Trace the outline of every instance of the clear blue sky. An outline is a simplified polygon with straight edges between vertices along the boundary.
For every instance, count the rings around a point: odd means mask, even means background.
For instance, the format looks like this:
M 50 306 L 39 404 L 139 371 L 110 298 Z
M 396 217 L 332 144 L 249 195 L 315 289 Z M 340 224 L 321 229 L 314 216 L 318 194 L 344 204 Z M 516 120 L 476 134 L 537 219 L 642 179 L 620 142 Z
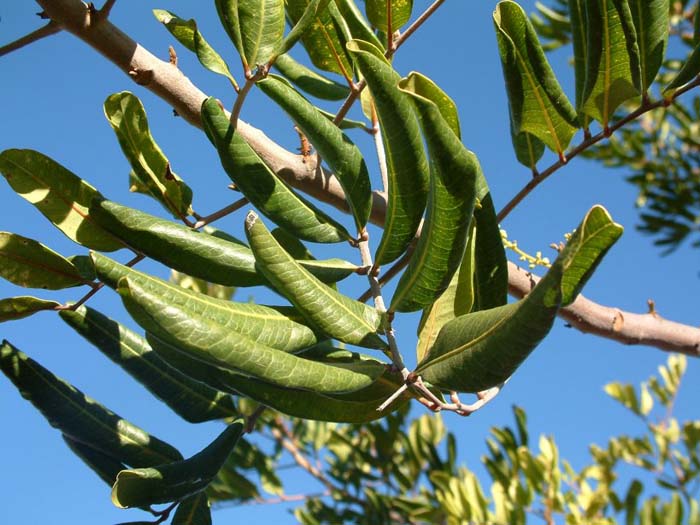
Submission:
M 102 112 L 102 102 L 111 93 L 129 89 L 143 99 L 154 136 L 169 157 L 173 167 L 195 190 L 194 208 L 204 215 L 229 203 L 231 196 L 224 188 L 229 182 L 204 134 L 172 115 L 171 108 L 139 86 L 70 34 L 60 34 L 0 59 L 0 148 L 32 148 L 45 153 L 83 177 L 111 199 L 160 214 L 161 210 L 142 196 L 127 193 L 129 167 Z M 457 434 L 462 461 L 478 471 L 489 426 L 511 424 L 511 405 L 518 404 L 528 411 L 531 435 L 554 434 L 563 455 L 578 468 L 588 460 L 587 444 L 604 444 L 613 433 L 638 432 L 637 422 L 603 393 L 602 387 L 612 379 L 635 383 L 647 378 L 667 356 L 657 349 L 624 346 L 575 332 L 558 320 L 553 331 L 491 405 L 468 419 L 445 415 L 448 426 Z M 501 225 L 525 249 L 552 255 L 547 247 L 575 227 L 592 204 L 602 203 L 627 230 L 584 290 L 595 301 L 634 311 L 645 311 L 647 299 L 653 298 L 662 316 L 697 325 L 700 290 L 698 252 L 685 247 L 662 259 L 649 239 L 636 233 L 635 189 L 623 181 L 625 170 L 611 171 L 578 159 L 542 186 Z M 506 100 L 491 19 L 494 2 L 455 2 L 447 2 L 426 27 L 400 51 L 394 64 L 402 74 L 415 69 L 433 78 L 459 104 L 464 143 L 479 156 L 498 209 L 526 182 L 531 174 L 514 160 L 508 131 Z M 0 523 L 96 524 L 139 519 L 138 511 L 119 511 L 110 504 L 108 487 L 67 450 L 59 435 L 4 377 L 0 377 L 0 448 L 2 456 Z M 198 451 L 219 433 L 220 424 L 189 425 L 177 417 L 66 326 L 51 312 L 0 326 L 0 335 L 117 413 L 179 447 L 186 456 Z M 234 71 L 238 65 L 233 49 L 220 28 L 212 3 L 174 2 L 117 2 L 112 20 L 152 52 L 167 59 L 171 37 L 150 14 L 151 8 L 166 8 L 185 18 L 196 17 L 203 34 L 228 60 Z M 34 238 L 66 256 L 87 252 L 67 239 L 0 180 L 0 229 Z M 255 93 L 246 104 L 242 116 L 291 149 L 297 146 L 292 126 L 272 104 Z M 4 2 L 0 8 L 0 42 L 6 43 L 40 26 L 36 5 L 30 2 Z M 181 68 L 206 92 L 221 98 L 229 107 L 233 96 L 225 79 L 202 70 L 189 53 L 177 45 Z M 250 518 L 291 522 L 283 506 L 247 506 L 216 511 L 215 524 Z M 676 411 L 680 418 L 697 417 L 696 400 L 700 394 L 700 363 L 691 360 Z M 407 316 L 397 326 L 403 353 L 412 361 L 417 316 Z M 113 293 L 106 289 L 89 304 L 123 321 L 129 322 Z M 573 99 L 572 73 L 566 52 L 557 54 L 554 68 Z M 34 293 L 0 281 L 0 298 Z M 291 494 L 311 486 L 302 477 L 290 476 L 286 487 Z M 35 294 L 67 302 L 81 296 L 80 291 Z M 240 232 L 242 212 L 218 226 Z M 358 131 L 353 137 L 373 156 L 369 139 Z M 163 267 L 146 263 L 141 267 L 165 276 Z M 426 0 L 415 1 L 416 11 L 428 5 Z M 353 295 L 364 290 L 365 282 L 359 281 Z M 553 160 L 550 154 L 543 161 L 543 167 Z M 529 10 L 535 2 L 521 2 Z

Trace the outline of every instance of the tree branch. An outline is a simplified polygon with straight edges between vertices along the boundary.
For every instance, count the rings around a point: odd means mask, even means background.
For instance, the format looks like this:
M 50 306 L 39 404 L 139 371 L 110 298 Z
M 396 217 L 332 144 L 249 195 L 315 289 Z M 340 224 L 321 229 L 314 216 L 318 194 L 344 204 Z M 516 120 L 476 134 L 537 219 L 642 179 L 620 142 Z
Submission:
M 72 33 L 103 55 L 133 79 L 173 106 L 178 114 L 196 127 L 201 127 L 200 108 L 206 96 L 175 66 L 156 57 L 107 20 L 103 20 L 98 24 L 91 24 L 88 10 L 80 0 L 37 0 L 50 18 L 60 26 Z M 649 314 L 636 314 L 597 304 L 580 295 L 574 303 L 560 312 L 560 316 L 583 332 L 591 333 L 626 344 L 650 345 L 663 350 L 680 352 L 695 357 L 700 356 L 700 329 L 666 320 Z M 237 130 L 269 166 L 281 177 L 293 186 L 343 211 L 349 211 L 342 189 L 335 177 L 310 160 L 286 150 L 271 140 L 262 132 L 240 120 Z M 527 294 L 538 279 L 510 262 L 509 271 L 510 294 L 519 298 Z M 383 225 L 387 202 L 382 192 L 374 192 L 371 221 L 379 225 Z
M 54 34 L 58 33 L 61 29 L 59 25 L 50 20 L 47 24 L 36 30 L 10 43 L 0 47 L 0 57 L 10 53 L 34 42 Z

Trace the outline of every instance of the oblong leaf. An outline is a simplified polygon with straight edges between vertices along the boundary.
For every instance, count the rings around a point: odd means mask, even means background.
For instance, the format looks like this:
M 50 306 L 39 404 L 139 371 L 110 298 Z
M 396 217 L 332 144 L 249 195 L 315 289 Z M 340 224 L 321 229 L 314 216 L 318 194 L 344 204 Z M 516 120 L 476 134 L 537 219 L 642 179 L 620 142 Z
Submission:
M 273 307 L 222 300 L 182 288 L 157 278 L 121 265 L 106 257 L 96 253 L 92 254 L 98 278 L 116 290 L 119 280 L 125 277 L 151 293 L 159 296 L 175 307 L 185 307 L 198 315 L 205 316 L 211 321 L 222 326 L 227 330 L 237 332 L 261 344 L 285 351 L 292 352 L 317 344 L 319 340 L 315 332 L 303 324 L 303 318 L 291 307 Z
M 182 459 L 181 454 L 173 447 L 123 419 L 66 382 L 60 379 L 6 341 L 3 341 L 0 351 L 0 367 L 5 375 L 12 381 L 23 397 L 31 402 L 46 418 L 51 425 L 78 442 L 88 445 L 130 466 L 141 467 L 156 465 Z
M 70 239 L 89 248 L 102 251 L 114 251 L 124 247 L 123 243 L 94 223 L 88 212 L 89 205 L 96 198 L 101 198 L 101 194 L 89 184 L 47 156 L 32 150 L 11 149 L 0 152 L 0 170 L 14 191 L 31 203 L 48 219 Z
M 377 310 L 344 295 L 322 283 L 296 262 L 278 243 L 255 213 L 250 212 L 246 219 L 246 232 L 258 266 L 278 291 L 291 301 L 313 327 L 328 336 L 347 343 L 374 348 L 386 348 L 386 344 L 377 334 L 381 329 L 382 319 Z
M 367 17 L 372 25 L 385 34 L 390 28 L 392 33 L 398 30 L 410 20 L 413 4 L 413 0 L 365 0 L 365 6 Z M 391 26 L 389 26 L 389 16 L 391 19 Z
M 549 331 L 560 307 L 570 304 L 588 279 L 607 251 L 622 233 L 622 227 L 614 223 L 602 207 L 596 206 L 590 210 L 577 230 L 545 276 L 527 296 L 518 302 L 462 316 L 447 323 L 440 332 L 433 346 L 415 371 L 426 380 L 443 389 L 471 392 L 482 391 L 504 382 L 529 355 Z
M 210 504 L 207 496 L 204 492 L 200 492 L 184 499 L 178 506 L 172 520 L 171 525 L 211 525 L 212 521 Z
M 361 152 L 357 146 L 336 126 L 326 118 L 319 111 L 284 80 L 272 74 L 256 84 L 287 113 L 311 142 L 324 160 L 334 172 L 343 189 L 359 233 L 363 231 L 370 215 L 372 204 L 371 186 L 368 171 Z
M 700 73 L 700 46 L 696 46 L 696 47 L 685 61 L 681 69 L 669 84 L 662 90 L 665 97 L 668 97 L 672 95 L 674 91 L 691 81 Z
M 19 286 L 55 290 L 86 284 L 86 281 L 80 271 L 72 262 L 40 243 L 32 239 L 8 232 L 0 232 L 0 276 Z
M 146 506 L 180 500 L 205 489 L 216 475 L 244 432 L 245 424 L 244 419 L 237 419 L 229 425 L 214 441 L 201 451 L 190 458 L 156 467 L 125 470 L 119 473 L 112 490 L 112 502 L 119 508 Z
M 283 76 L 302 90 L 314 97 L 326 100 L 341 100 L 347 97 L 350 93 L 349 87 L 322 76 L 293 59 L 288 53 L 278 56 L 274 64 L 274 68 Z
M 363 423 L 383 417 L 404 405 L 410 398 L 410 393 L 405 393 L 381 412 L 376 409 L 397 390 L 403 383 L 401 375 L 388 369 L 369 386 L 353 392 L 337 394 L 322 394 L 315 392 L 280 387 L 258 379 L 248 377 L 195 360 L 173 346 L 150 334 L 148 338 L 156 352 L 173 367 L 190 372 L 194 378 L 220 389 L 248 397 L 256 401 L 290 416 L 322 421 L 345 423 Z M 336 351 L 322 357 L 313 355 L 314 360 L 327 361 L 338 360 L 338 355 L 346 359 L 354 359 L 355 354 L 345 351 Z
M 200 63 L 209 70 L 215 73 L 220 74 L 228 78 L 234 88 L 238 88 L 237 82 L 231 73 L 227 64 L 223 59 L 211 46 L 202 35 L 198 29 L 195 19 L 184 20 L 173 13 L 162 9 L 154 9 L 153 14 L 181 44 L 196 55 Z
M 413 239 L 420 223 L 427 200 L 428 182 L 428 166 L 420 134 L 419 126 L 407 96 L 398 89 L 399 75 L 391 66 L 378 48 L 364 41 L 352 40 L 347 46 L 366 82 L 372 96 L 381 128 L 388 173 L 387 208 L 383 234 L 375 255 L 375 264 L 380 265 L 389 263 L 401 255 Z
M 173 172 L 169 161 L 151 135 L 146 114 L 140 100 L 129 91 L 111 94 L 104 102 L 104 112 L 117 137 L 123 152 L 130 164 L 134 175 L 147 190 L 149 194 L 159 202 L 176 217 L 181 218 L 191 214 L 192 191 L 177 174 Z
M 306 50 L 313 65 L 322 70 L 340 74 L 347 78 L 352 78 L 352 69 L 351 62 L 345 51 L 345 47 L 347 40 L 342 19 L 334 2 L 330 2 L 325 9 L 318 13 L 312 25 L 310 25 L 301 39 L 303 45 Z M 286 0 L 286 14 L 292 24 L 296 24 L 304 14 L 311 0 Z
M 145 339 L 122 325 L 89 307 L 82 306 L 76 310 L 64 310 L 58 313 L 64 321 L 95 346 L 111 360 L 122 368 L 185 420 L 194 423 L 229 417 L 235 417 L 238 413 L 230 396 L 202 384 L 168 365 L 154 353 Z
M 29 296 L 19 296 L 8 298 L 0 299 L 0 322 L 15 320 L 27 317 L 43 310 L 53 310 L 62 305 L 55 301 L 41 299 Z
M 464 147 L 459 138 L 443 115 L 438 104 L 449 97 L 429 79 L 417 73 L 412 73 L 399 83 L 399 88 L 409 96 L 416 109 L 430 156 L 430 185 L 427 210 L 422 232 L 408 266 L 398 283 L 391 302 L 390 311 L 415 311 L 429 306 L 444 292 L 460 264 L 465 248 L 476 196 L 476 181 L 481 169 L 475 155 Z
M 606 128 L 616 109 L 624 102 L 639 95 L 640 91 L 640 64 L 637 37 L 628 2 L 624 0 L 596 0 L 585 3 L 586 11 L 585 20 L 587 41 L 585 87 L 579 111 L 598 121 Z
M 344 21 L 347 25 L 352 38 L 362 40 L 370 43 L 380 49 L 384 50 L 384 46 L 369 25 L 369 23 L 359 9 L 354 0 L 335 0 L 335 4 Z
M 236 286 L 243 287 L 267 284 L 266 279 L 256 270 L 253 254 L 244 243 L 217 230 L 207 229 L 203 232 L 110 201 L 94 202 L 91 211 L 98 223 L 133 248 L 171 268 L 201 279 L 226 286 Z M 339 259 L 332 259 L 324 261 L 302 262 L 312 273 L 325 282 L 337 282 L 358 270 L 357 266 Z
M 669 0 L 629 0 L 629 5 L 638 40 L 641 78 L 641 89 L 644 94 L 652 84 L 664 60 L 669 34 Z
M 254 206 L 278 225 L 302 239 L 317 242 L 339 242 L 352 239 L 344 227 L 291 190 L 283 181 L 276 176 L 239 134 L 234 132 L 227 117 L 215 99 L 209 98 L 202 104 L 202 117 L 205 130 L 218 152 L 224 169 L 236 185 Z
M 316 21 L 317 17 L 328 7 L 329 0 L 310 0 L 301 16 L 296 22 L 284 39 L 280 47 L 276 52 L 272 59 L 273 60 L 279 55 L 287 53 L 309 29 Z
M 513 132 L 517 135 L 524 132 L 536 137 L 558 154 L 562 154 L 569 144 L 578 127 L 576 112 L 561 88 L 546 58 L 533 26 L 523 9 L 516 3 L 508 0 L 499 2 L 493 16 L 508 95 Z
M 127 278 L 122 278 L 119 283 L 118 291 L 126 308 L 132 316 L 143 328 L 186 352 L 193 358 L 246 375 L 262 379 L 279 386 L 329 393 L 352 391 L 365 387 L 373 382 L 384 371 L 385 365 L 362 361 L 329 365 L 312 361 L 262 345 L 184 307 L 176 307 L 159 295 L 152 294 Z

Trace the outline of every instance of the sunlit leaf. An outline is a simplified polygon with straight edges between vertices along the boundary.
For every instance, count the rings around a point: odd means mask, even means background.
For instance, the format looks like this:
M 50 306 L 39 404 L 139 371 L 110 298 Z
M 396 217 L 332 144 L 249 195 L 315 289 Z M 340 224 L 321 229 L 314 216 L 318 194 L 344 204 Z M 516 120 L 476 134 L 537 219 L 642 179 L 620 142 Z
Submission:
M 188 459 L 149 468 L 140 468 L 121 471 L 118 475 L 112 490 L 112 501 L 118 508 L 138 507 L 181 500 L 205 489 L 216 475 L 244 432 L 245 424 L 243 419 L 238 419 L 232 423 L 207 447 Z
M 246 219 L 246 233 L 260 269 L 280 293 L 290 300 L 313 327 L 328 336 L 347 343 L 374 348 L 386 348 L 386 343 L 377 335 L 381 328 L 382 319 L 377 310 L 350 298 L 332 289 L 318 280 L 296 262 L 279 244 L 269 232 L 257 215 L 250 211 Z
M 365 6 L 367 17 L 371 24 L 385 34 L 391 29 L 392 33 L 398 30 L 410 20 L 413 4 L 413 0 L 365 0 Z
M 343 21 L 347 24 L 349 31 L 353 39 L 363 40 L 372 44 L 380 49 L 384 49 L 384 46 L 369 25 L 368 21 L 358 7 L 355 0 L 334 0 L 335 5 L 342 16 Z
M 169 161 L 151 135 L 145 111 L 139 99 L 131 93 L 127 91 L 111 95 L 105 100 L 104 107 L 105 114 L 116 134 L 123 152 L 130 164 L 134 174 L 143 187 L 171 213 L 176 217 L 181 218 L 191 214 L 192 191 L 182 179 L 172 171 Z
M 110 359 L 122 368 L 184 419 L 193 423 L 236 416 L 237 412 L 230 396 L 212 389 L 169 366 L 153 352 L 145 339 L 122 325 L 89 307 L 82 306 L 76 310 L 62 310 L 59 315 L 65 322 L 93 344 Z
M 102 251 L 113 251 L 124 247 L 123 243 L 94 223 L 88 212 L 90 202 L 102 196 L 96 189 L 50 158 L 38 152 L 31 150 L 10 149 L 0 153 L 0 170 L 14 191 L 32 204 L 70 239 L 89 248 Z
M 302 239 L 317 242 L 340 242 L 352 238 L 345 228 L 297 194 L 275 175 L 241 136 L 230 126 L 230 122 L 215 99 L 209 98 L 202 104 L 202 117 L 205 130 L 218 152 L 224 169 L 239 189 L 258 210 L 280 226 Z
M 86 284 L 86 281 L 78 268 L 70 261 L 37 241 L 9 232 L 0 232 L 0 276 L 19 286 L 56 290 Z
M 536 137 L 554 151 L 561 155 L 568 146 L 578 127 L 576 112 L 561 88 L 545 56 L 534 29 L 523 9 L 513 1 L 503 1 L 498 4 L 493 16 L 497 34 L 499 47 L 508 95 L 513 132 L 516 136 L 522 133 L 528 133 Z
M 636 31 L 639 49 L 639 58 L 641 74 L 641 89 L 644 94 L 652 84 L 664 60 L 669 34 L 669 0 L 629 0 L 629 6 Z
M 110 411 L 71 385 L 57 377 L 6 341 L 3 341 L 0 351 L 0 367 L 5 375 L 14 383 L 21 395 L 41 411 L 51 425 L 78 442 L 88 445 L 117 460 L 134 467 L 142 467 L 156 465 L 182 459 L 180 453 L 170 445 L 149 434 Z
M 312 25 L 316 23 L 317 18 L 327 9 L 329 0 L 310 0 L 303 13 L 291 29 L 284 39 L 280 48 L 276 51 L 275 56 L 287 53 L 309 29 Z
M 54 310 L 61 305 L 57 301 L 45 300 L 29 296 L 19 296 L 4 299 L 0 299 L 0 322 L 4 322 L 24 318 L 43 310 Z
M 350 91 L 347 85 L 338 83 L 319 74 L 293 59 L 290 55 L 284 54 L 277 57 L 273 67 L 278 70 L 280 74 L 302 90 L 312 96 L 326 100 L 341 100 L 345 98 L 349 95 Z
M 353 40 L 348 45 L 348 49 L 366 81 L 374 102 L 382 133 L 388 171 L 387 208 L 383 234 L 375 255 L 375 264 L 380 265 L 389 263 L 401 255 L 413 239 L 423 214 L 427 200 L 428 184 L 428 168 L 417 119 L 413 112 L 408 96 L 397 88 L 400 77 L 385 58 L 380 50 L 367 42 Z

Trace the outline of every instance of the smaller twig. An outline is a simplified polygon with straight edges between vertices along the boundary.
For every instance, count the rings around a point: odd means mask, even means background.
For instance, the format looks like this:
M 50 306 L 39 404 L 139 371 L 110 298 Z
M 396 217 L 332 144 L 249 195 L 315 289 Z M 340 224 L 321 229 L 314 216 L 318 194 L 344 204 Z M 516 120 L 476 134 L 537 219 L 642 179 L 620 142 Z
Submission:
M 393 42 L 393 49 L 389 48 L 386 55 L 388 59 L 396 52 L 401 45 L 427 21 L 444 2 L 446 0 L 437 0 L 432 4 Z
M 393 53 L 394 49 L 393 23 L 392 16 L 392 2 L 388 1 L 386 4 L 387 31 L 387 49 Z
M 99 12 L 100 17 L 104 19 L 105 18 L 107 18 L 110 14 L 112 9 L 116 2 L 116 0 L 106 0 Z
M 387 271 L 382 274 L 378 281 L 380 288 L 384 286 L 388 282 L 404 269 L 409 263 L 415 248 L 415 238 L 402 257 L 395 262 Z M 367 302 L 372 296 L 372 290 L 370 289 L 362 294 L 357 300 L 361 302 Z M 420 230 L 420 226 L 417 235 L 418 237 Z
M 252 414 L 246 417 L 245 433 L 249 433 L 253 432 L 256 423 L 258 419 L 267 408 L 265 405 L 259 405 Z
M 47 24 L 36 30 L 10 43 L 0 47 L 0 57 L 46 37 L 60 32 L 62 29 L 57 23 L 52 20 L 47 23 Z
M 388 190 L 388 174 L 386 156 L 380 126 L 377 118 L 376 111 L 372 103 L 372 122 L 374 131 L 373 135 L 377 154 L 379 167 L 382 183 L 382 191 L 386 193 Z
M 231 204 L 205 217 L 197 217 L 198 219 L 196 223 L 192 227 L 195 229 L 199 229 L 240 209 L 248 203 L 248 199 L 244 197 Z
M 363 78 L 362 80 L 356 84 L 355 83 L 353 88 L 334 118 L 333 123 L 338 124 L 343 121 L 343 120 L 361 93 L 361 92 L 366 86 L 366 82 Z
M 238 93 L 233 107 L 231 111 L 230 122 L 234 130 L 236 129 L 242 106 L 248 94 L 257 81 L 264 77 L 266 75 L 267 71 L 260 67 L 256 72 L 247 78 L 245 83 Z

